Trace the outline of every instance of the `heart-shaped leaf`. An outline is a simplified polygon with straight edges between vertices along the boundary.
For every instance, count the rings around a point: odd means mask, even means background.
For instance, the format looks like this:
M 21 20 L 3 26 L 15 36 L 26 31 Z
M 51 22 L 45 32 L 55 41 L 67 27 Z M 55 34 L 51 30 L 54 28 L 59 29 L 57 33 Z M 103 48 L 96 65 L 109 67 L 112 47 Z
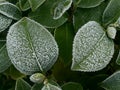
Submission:
M 22 11 L 26 11 L 26 10 L 30 9 L 30 5 L 28 1 L 29 0 L 19 0 L 19 5 Z
M 13 20 L 1 14 L 0 15 L 0 32 L 4 31 L 11 23 L 12 21 Z
M 38 71 L 42 71 L 44 72 L 50 69 L 56 61 L 58 56 L 58 47 L 56 42 L 52 35 L 41 25 L 32 20 L 28 18 L 23 18 L 12 26 L 11 27 L 8 33 L 7 38 L 7 46 L 8 54 L 12 62 L 16 68 L 20 71 L 25 74 L 32 74 Z
M 79 2 L 79 7 L 86 8 L 92 8 L 100 5 L 104 0 L 81 0 L 80 4 Z
M 103 81 L 100 85 L 102 87 L 106 90 L 119 90 L 120 88 L 120 71 L 118 71 L 116 72 Z
M 55 6 L 54 10 L 54 14 L 53 18 L 55 19 L 59 19 L 71 6 L 72 2 L 72 0 L 65 0 L 58 2 Z
M 31 86 L 25 81 L 22 79 L 18 79 L 16 82 L 15 90 L 31 90 Z
M 13 19 L 18 20 L 21 18 L 21 12 L 17 6 L 11 3 L 7 2 L 2 2 L 4 3 L 0 3 L 0 13 L 8 17 Z
M 112 40 L 108 38 L 105 32 L 101 26 L 96 22 L 95 21 L 91 21 L 89 22 L 80 28 L 76 35 L 74 39 L 73 46 L 73 58 L 72 65 L 71 69 L 77 71 L 84 71 L 88 72 L 93 71 L 97 71 L 103 69 L 110 61 L 113 55 L 114 51 L 114 44 Z
M 8 68 L 11 64 L 11 62 L 8 56 L 7 49 L 6 50 L 6 45 L 2 43 L 4 43 L 5 42 L 0 42 L 0 73 L 6 70 L 7 68 L 8 70 Z
M 61 18 L 57 19 L 58 20 L 53 19 L 53 15 L 52 10 L 56 2 L 56 0 L 48 0 L 34 12 L 31 12 L 29 15 L 30 18 L 33 19 L 39 23 L 43 25 L 48 28 L 55 28 L 60 26 L 67 21 L 67 17 L 66 19 L 63 15 Z
M 30 4 L 32 11 L 35 11 L 39 6 L 43 4 L 46 0 L 28 0 Z
M 120 0 L 110 0 L 110 1 L 103 14 L 103 22 L 106 26 L 107 25 L 114 22 L 119 18 L 120 14 Z

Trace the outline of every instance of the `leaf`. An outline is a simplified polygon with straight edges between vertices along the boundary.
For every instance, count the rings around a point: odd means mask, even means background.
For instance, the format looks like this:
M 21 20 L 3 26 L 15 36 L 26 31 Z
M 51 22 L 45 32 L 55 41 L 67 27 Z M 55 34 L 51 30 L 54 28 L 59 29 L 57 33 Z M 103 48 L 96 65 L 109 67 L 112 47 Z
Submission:
M 32 11 L 34 11 L 46 1 L 47 0 L 28 0 L 30 4 Z
M 118 71 L 116 72 L 110 76 L 102 82 L 101 82 L 100 86 L 104 88 L 106 90 L 119 90 L 120 88 L 120 71 Z
M 119 53 L 117 57 L 116 62 L 119 66 L 120 64 L 120 51 L 119 49 Z
M 82 86 L 80 85 L 82 84 L 71 82 L 67 82 L 69 83 L 65 83 L 62 87 L 62 90 L 83 90 Z
M 7 27 L 8 29 L 9 24 L 10 25 L 12 21 L 13 20 L 1 14 L 0 15 L 0 32 L 4 31 Z
M 22 79 L 18 79 L 16 82 L 15 90 L 30 90 L 31 88 L 31 87 L 27 82 Z
M 112 40 L 108 38 L 105 32 L 101 26 L 96 22 L 94 21 L 90 21 L 79 29 L 74 39 L 73 46 L 73 53 L 72 64 L 71 69 L 75 71 L 83 71 L 87 72 L 96 71 L 100 70 L 106 67 L 106 66 L 110 61 L 113 55 L 114 51 L 114 44 Z
M 85 8 L 92 8 L 100 5 L 104 0 L 81 0 L 81 1 L 78 6 L 78 7 Z
M 11 64 L 10 60 L 8 56 L 7 49 L 6 51 L 6 46 L 7 45 L 3 44 L 3 42 L 0 42 L 0 73 L 8 69 L 8 68 Z
M 67 21 L 67 20 L 68 19 L 63 16 L 59 19 L 56 20 L 54 19 L 53 18 L 52 10 L 54 5 L 56 2 L 56 0 L 48 0 L 34 12 L 31 12 L 29 15 L 30 18 L 33 19 L 39 23 L 43 25 L 48 28 L 55 28 L 60 26 Z
M 60 54 L 59 56 L 62 58 L 65 63 L 66 64 L 67 64 L 71 61 L 72 55 L 72 46 L 74 35 L 74 31 L 72 30 L 74 30 L 71 24 L 69 23 L 65 23 L 65 24 L 61 26 L 55 30 L 55 38 L 58 44 L 59 48 L 60 52 L 59 50 Z
M 115 27 L 109 27 L 108 25 L 107 31 L 108 37 L 112 39 L 116 39 L 115 38 L 117 31 Z
M 45 72 L 51 68 L 56 61 L 58 56 L 58 47 L 56 42 L 52 35 L 41 25 L 32 20 L 28 18 L 22 18 L 22 19 L 10 27 L 10 29 L 7 36 L 7 46 L 8 54 L 12 62 L 17 69 L 21 72 L 25 74 L 32 74 L 39 71 Z
M 94 8 L 88 8 L 90 9 L 86 8 L 77 8 L 74 14 L 73 19 L 73 23 L 76 33 L 78 29 L 83 25 L 89 21 L 96 21 L 100 23 L 102 23 L 102 15 L 104 10 L 106 6 L 106 3 L 103 2 L 102 4 Z
M 54 10 L 54 14 L 53 18 L 55 19 L 59 19 L 71 6 L 72 2 L 72 0 L 64 0 L 59 2 L 58 2 L 55 7 Z
M 114 22 L 119 18 L 120 14 L 120 0 L 111 0 L 105 10 L 103 14 L 103 22 L 106 26 L 107 25 Z
M 18 20 L 21 18 L 21 12 L 18 7 L 11 3 L 5 2 L 1 3 L 0 4 L 0 13 L 8 17 L 13 19 Z
M 30 9 L 30 5 L 28 1 L 29 0 L 19 0 L 19 4 L 22 11 L 26 11 L 26 10 Z
M 41 90 L 43 86 L 42 84 L 34 84 L 32 88 L 30 89 L 33 90 Z

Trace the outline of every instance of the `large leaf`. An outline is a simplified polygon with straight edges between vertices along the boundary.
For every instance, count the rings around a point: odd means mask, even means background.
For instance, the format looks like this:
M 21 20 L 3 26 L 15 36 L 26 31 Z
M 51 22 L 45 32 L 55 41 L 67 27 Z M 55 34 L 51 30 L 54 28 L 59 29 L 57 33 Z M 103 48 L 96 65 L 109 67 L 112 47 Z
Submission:
M 28 1 L 29 0 L 19 0 L 19 4 L 22 11 L 26 11 L 26 10 L 30 9 L 30 5 Z
M 21 13 L 18 7 L 11 3 L 5 2 L 1 3 L 0 4 L 0 13 L 8 17 L 13 19 L 18 20 L 21 18 Z
M 18 79 L 16 82 L 15 90 L 30 90 L 31 88 L 31 87 L 27 82 L 22 79 Z
M 67 82 L 69 83 L 65 83 L 62 87 L 62 90 L 83 90 L 82 86 L 80 85 L 82 84 L 71 82 Z
M 84 71 L 88 72 L 93 71 L 97 71 L 103 69 L 110 61 L 113 55 L 114 51 L 114 44 L 112 40 L 108 38 L 105 32 L 101 26 L 96 22 L 95 21 L 91 21 L 89 22 L 80 28 L 76 35 L 74 39 L 73 46 L 73 58 L 72 65 L 71 69 L 77 71 Z
M 104 0 L 81 0 L 80 4 L 79 2 L 79 7 L 86 8 L 92 8 L 97 6 L 101 4 Z
M 11 64 L 11 62 L 8 56 L 7 49 L 6 50 L 6 46 L 7 45 L 3 44 L 3 42 L 0 42 L 0 73 L 6 70 L 7 68 L 8 70 L 8 68 Z
M 72 30 L 74 30 L 71 24 L 69 23 L 65 23 L 65 24 L 61 26 L 55 30 L 55 38 L 58 44 L 60 51 L 60 56 L 66 64 L 71 61 L 72 55 L 72 46 L 74 34 L 74 31 Z
M 42 71 L 44 72 L 50 69 L 55 62 L 56 62 L 58 55 L 58 47 L 56 43 L 54 38 L 53 37 L 43 26 L 28 18 L 23 18 L 12 26 L 11 27 L 7 36 L 7 48 L 9 56 L 10 57 L 12 62 L 16 68 L 20 71 L 25 74 L 32 74 L 38 71 Z
M 62 25 L 63 23 L 67 21 L 67 18 L 63 17 L 61 17 L 61 18 L 56 20 L 54 19 L 53 18 L 52 10 L 54 6 L 54 5 L 56 2 L 56 0 L 48 0 L 34 12 L 31 12 L 29 15 L 29 17 L 33 19 L 43 25 L 50 28 L 55 28 Z
M 55 7 L 54 10 L 54 14 L 53 18 L 55 19 L 59 19 L 71 6 L 72 2 L 72 0 L 64 0 L 59 2 L 58 2 Z
M 102 87 L 106 90 L 120 90 L 120 71 L 118 71 L 116 72 L 103 81 L 100 85 Z
M 35 11 L 39 6 L 43 4 L 46 0 L 28 0 L 30 4 L 32 11 Z
M 101 5 L 94 8 L 88 8 L 90 9 L 86 8 L 85 9 L 83 8 L 77 8 L 76 12 L 74 14 L 73 19 L 73 23 L 75 28 L 75 32 L 76 31 L 83 25 L 89 21 L 96 21 L 100 23 L 102 22 L 102 15 L 106 6 L 105 2 L 104 4 L 103 2 Z
M 0 15 L 0 32 L 4 31 L 11 23 L 12 21 L 13 20 L 1 14 Z
M 105 10 L 103 14 L 103 22 L 106 26 L 107 25 L 116 21 L 120 15 L 120 0 L 111 0 Z

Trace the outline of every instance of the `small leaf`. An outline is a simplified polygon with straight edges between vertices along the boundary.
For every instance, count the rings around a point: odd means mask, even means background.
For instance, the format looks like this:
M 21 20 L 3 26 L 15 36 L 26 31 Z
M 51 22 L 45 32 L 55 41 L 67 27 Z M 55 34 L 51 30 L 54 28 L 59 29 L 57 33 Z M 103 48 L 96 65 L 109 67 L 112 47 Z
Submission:
M 81 2 L 80 2 L 78 7 L 85 8 L 92 8 L 100 5 L 104 0 L 81 0 Z
M 43 86 L 42 84 L 34 84 L 31 89 L 32 90 L 41 90 Z
M 18 20 L 21 18 L 21 13 L 18 7 L 11 3 L 5 2 L 1 3 L 0 4 L 0 13 L 8 17 L 13 19 Z
M 51 68 L 56 61 L 58 56 L 58 47 L 56 42 L 52 35 L 41 25 L 32 20 L 28 18 L 24 18 L 22 19 L 10 27 L 10 29 L 7 36 L 7 46 L 8 54 L 12 62 L 17 69 L 21 72 L 25 74 L 32 74 L 36 72 L 41 71 L 45 72 Z
M 67 82 L 69 83 L 65 83 L 62 87 L 62 90 L 83 90 L 82 86 L 80 85 L 82 84 L 71 82 Z
M 15 90 L 31 90 L 31 86 L 25 81 L 22 79 L 18 79 L 16 82 Z
M 19 0 L 19 4 L 22 11 L 26 11 L 26 10 L 30 9 L 30 5 L 28 1 L 29 0 Z
M 11 23 L 12 21 L 13 20 L 1 14 L 0 15 L 0 32 L 4 31 Z
M 110 39 L 115 39 L 116 34 L 117 32 L 115 27 L 108 27 L 107 30 L 108 37 L 112 38 Z
M 55 28 L 60 26 L 67 21 L 67 18 L 63 16 L 59 19 L 56 19 L 58 20 L 53 19 L 53 16 L 52 11 L 54 4 L 55 6 L 56 0 L 48 0 L 34 12 L 31 12 L 29 15 L 30 18 L 33 19 L 39 23 L 43 25 L 48 28 Z
M 55 19 L 59 19 L 71 6 L 72 2 L 72 0 L 64 0 L 59 2 L 58 2 L 56 6 L 55 4 L 56 7 L 54 9 L 54 14 L 53 18 Z
M 6 45 L 1 42 L 0 43 L 0 73 L 8 69 L 8 68 L 11 64 L 11 62 L 8 56 L 7 49 L 6 50 Z
M 34 11 L 46 1 L 47 0 L 28 0 L 30 4 L 32 11 Z
M 59 55 L 63 60 L 64 63 L 67 64 L 71 61 L 72 55 L 72 46 L 74 35 L 74 30 L 71 24 L 69 23 L 65 23 L 65 24 L 61 26 L 55 30 L 55 38 L 58 44 L 60 55 Z
M 30 77 L 30 80 L 35 83 L 40 83 L 44 82 L 44 81 L 46 78 L 43 74 L 39 73 L 34 73 L 36 74 L 32 74 Z
M 119 66 L 120 64 L 120 51 L 119 49 L 119 53 L 117 57 L 116 62 Z
M 103 14 L 103 22 L 106 26 L 107 25 L 114 22 L 119 18 L 120 14 L 120 0 L 110 0 L 110 1 Z
M 119 90 L 120 88 L 120 71 L 118 71 L 116 72 L 103 81 L 100 85 L 102 87 L 106 90 Z
M 80 28 L 76 35 L 74 39 L 73 46 L 73 58 L 72 65 L 71 69 L 77 71 L 86 71 L 84 72 L 96 71 L 100 70 L 106 67 L 106 66 L 110 61 L 113 55 L 114 51 L 114 45 L 113 41 L 108 38 L 105 32 L 101 26 L 96 22 L 95 21 L 91 21 L 89 22 Z

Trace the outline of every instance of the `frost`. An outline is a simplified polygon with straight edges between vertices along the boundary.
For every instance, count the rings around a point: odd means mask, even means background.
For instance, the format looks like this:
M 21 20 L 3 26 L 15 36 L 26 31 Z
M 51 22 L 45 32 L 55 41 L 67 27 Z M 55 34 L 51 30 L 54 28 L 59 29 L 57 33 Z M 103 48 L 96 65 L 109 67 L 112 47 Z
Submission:
M 55 19 L 59 19 L 70 7 L 72 3 L 72 0 L 64 0 L 58 3 L 57 4 L 57 5 L 54 10 L 54 17 L 53 18 Z
M 80 28 L 76 35 L 74 39 L 73 46 L 73 58 L 72 65 L 71 69 L 77 71 L 87 71 L 85 72 L 93 71 L 97 71 L 103 69 L 110 61 L 114 52 L 114 45 L 113 41 L 109 39 L 103 30 L 103 29 L 99 24 L 94 21 L 91 21 L 89 22 Z
M 112 27 L 108 27 L 107 30 L 108 37 L 112 39 L 115 39 L 116 33 L 117 33 L 116 28 Z
M 18 7 L 13 4 L 6 2 L 2 2 L 4 3 L 0 3 L 0 13 L 8 17 L 13 19 L 18 20 L 21 18 L 21 13 Z
M 12 21 L 13 20 L 1 14 L 0 15 L 0 32 L 4 31 L 11 23 Z
M 55 62 L 56 62 L 58 55 L 58 47 L 56 42 L 52 35 L 42 26 L 34 21 L 27 18 L 23 18 L 12 26 L 11 27 L 7 36 L 7 48 L 9 56 L 12 62 L 16 68 L 20 71 L 25 74 L 32 74 L 38 71 L 43 71 L 45 72 L 50 69 Z

